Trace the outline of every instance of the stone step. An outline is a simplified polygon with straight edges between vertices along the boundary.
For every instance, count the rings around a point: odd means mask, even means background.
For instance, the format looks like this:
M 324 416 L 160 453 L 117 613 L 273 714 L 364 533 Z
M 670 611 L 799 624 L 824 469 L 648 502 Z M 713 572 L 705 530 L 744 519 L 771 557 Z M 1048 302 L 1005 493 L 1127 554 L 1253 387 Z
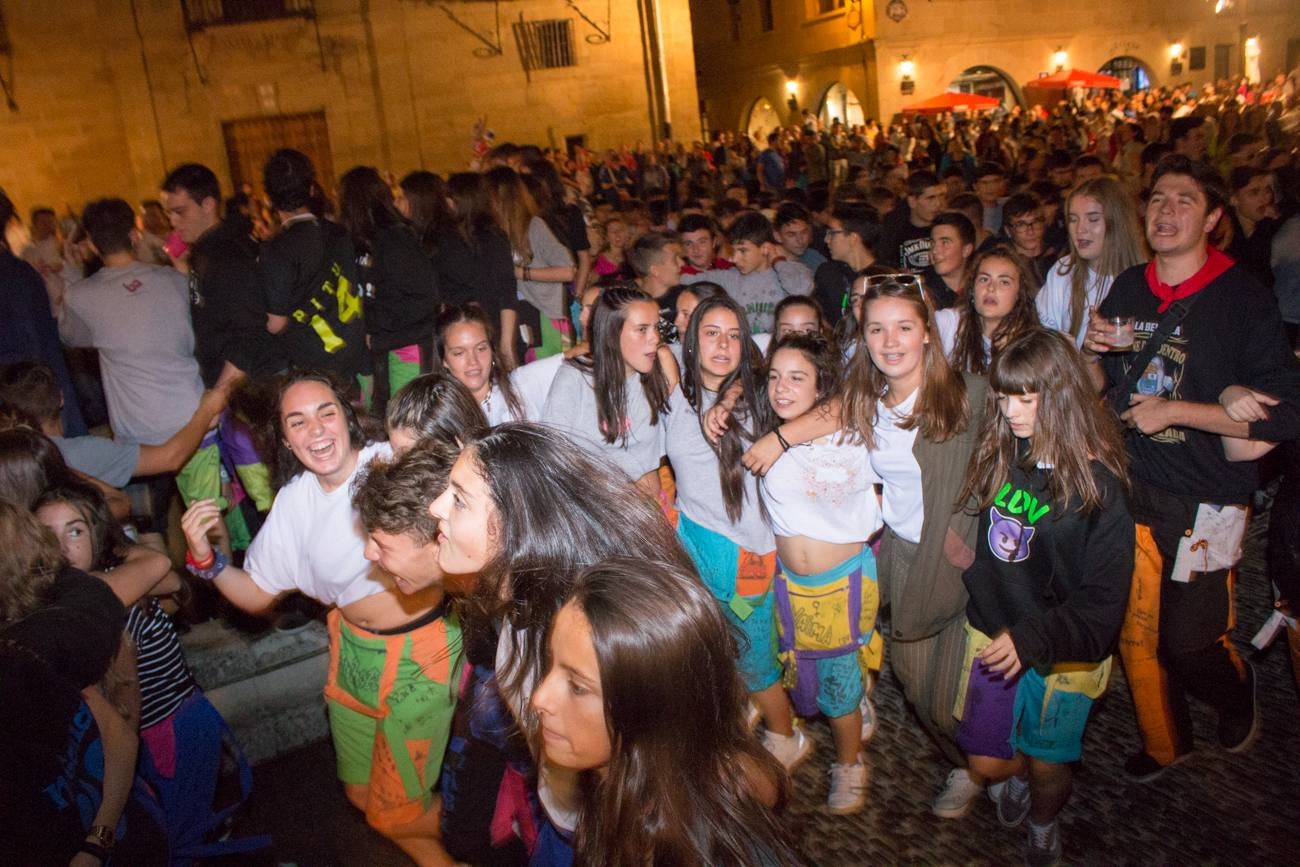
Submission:
M 260 635 L 246 634 L 215 619 L 194 627 L 180 639 L 195 678 L 237 736 L 251 763 L 260 763 L 329 736 L 322 693 L 328 670 L 328 638 L 324 624 L 314 620 L 293 631 L 272 630 Z

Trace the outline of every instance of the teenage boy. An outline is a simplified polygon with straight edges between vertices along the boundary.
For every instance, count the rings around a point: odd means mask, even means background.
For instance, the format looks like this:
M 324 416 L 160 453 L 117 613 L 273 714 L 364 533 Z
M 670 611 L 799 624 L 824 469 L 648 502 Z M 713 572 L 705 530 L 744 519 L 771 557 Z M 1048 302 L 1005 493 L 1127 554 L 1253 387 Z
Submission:
M 684 285 L 705 281 L 719 284 L 745 309 L 752 333 L 766 333 L 772 330 L 775 306 L 786 296 L 811 294 L 814 276 L 804 265 L 779 258 L 781 252 L 769 220 L 760 213 L 746 212 L 738 217 L 728 234 L 733 250 L 735 269 L 711 270 L 698 274 L 682 276 Z
M 826 243 L 832 258 L 818 268 L 814 276 L 814 296 L 833 325 L 840 320 L 848 306 L 853 280 L 864 270 L 876 263 L 875 249 L 879 242 L 881 230 L 877 213 L 870 206 L 854 202 L 845 202 L 832 211 L 827 222 Z
M 279 233 L 263 246 L 259 262 L 264 276 L 268 310 L 266 330 L 281 337 L 289 365 L 300 368 L 322 368 L 332 371 L 351 385 L 362 370 L 367 356 L 361 296 L 356 273 L 356 255 L 346 231 L 334 223 L 318 218 L 309 207 L 318 193 L 313 165 L 306 155 L 290 148 L 274 152 L 264 166 L 263 177 L 265 191 L 282 225 Z
M 649 233 L 638 238 L 628 252 L 628 262 L 634 272 L 636 285 L 656 301 L 660 309 L 660 335 L 669 343 L 676 338 L 674 322 L 675 314 L 676 288 L 680 282 L 684 263 L 682 247 L 676 235 L 664 233 Z
M 932 171 L 917 171 L 907 178 L 907 212 L 895 211 L 885 225 L 880 254 L 885 264 L 897 265 L 909 271 L 919 272 L 928 266 L 931 242 L 929 229 L 933 221 L 944 208 L 946 187 Z
M 975 248 L 975 227 L 964 214 L 949 211 L 938 215 L 931 227 L 931 264 L 922 273 L 922 278 L 935 309 L 944 309 L 956 305 L 964 287 L 967 268 Z
M 790 260 L 799 262 L 814 272 L 828 259 L 812 246 L 813 234 L 812 218 L 807 208 L 797 203 L 786 201 L 777 208 L 774 223 L 776 234 L 785 255 Z
M 1003 231 L 1006 240 L 1010 240 L 1015 251 L 1027 260 L 1036 279 L 1036 288 L 1045 282 L 1048 270 L 1059 257 L 1055 248 L 1048 245 L 1045 240 L 1046 230 L 1046 221 L 1041 200 L 1031 192 L 1020 192 L 1010 197 L 1003 206 Z
M 1275 299 L 1239 265 L 1207 243 L 1224 210 L 1227 198 L 1220 177 L 1207 165 L 1173 154 L 1158 165 L 1144 222 L 1154 259 L 1120 273 L 1105 300 L 1091 317 L 1084 347 L 1095 384 L 1103 389 L 1127 426 L 1132 482 L 1131 507 L 1137 523 L 1135 570 L 1120 646 L 1144 747 L 1126 761 L 1125 771 L 1134 781 L 1152 781 L 1194 747 L 1187 695 L 1192 694 L 1218 711 L 1218 742 L 1231 753 L 1247 750 L 1258 735 L 1256 675 L 1231 644 L 1232 613 L 1231 586 L 1259 476 L 1253 461 L 1228 462 L 1222 437 L 1272 441 L 1295 439 L 1300 432 L 1300 364 L 1285 340 Z M 1220 403 L 1229 385 L 1269 394 L 1267 411 L 1254 413 L 1255 421 L 1234 421 Z M 1135 317 L 1133 348 L 1112 350 L 1108 316 Z M 1143 350 L 1158 332 L 1167 333 L 1153 354 Z
M 681 241 L 684 259 L 682 274 L 697 274 L 710 270 L 726 270 L 734 267 L 730 261 L 718 255 L 719 238 L 713 220 L 702 212 L 684 215 L 678 223 L 678 235 Z
M 375 459 L 387 460 L 392 454 L 387 443 L 366 443 L 363 428 L 344 391 L 322 372 L 297 371 L 284 380 L 277 401 L 275 439 L 292 478 L 279 491 L 266 522 L 250 548 L 243 569 L 228 564 L 228 552 L 213 545 L 208 534 L 219 525 L 217 504 L 209 500 L 195 502 L 181 519 L 188 545 L 187 566 L 195 576 L 212 582 L 231 603 L 253 614 L 267 613 L 284 593 L 296 590 L 333 608 L 329 615 L 330 667 L 325 693 L 339 776 L 349 801 L 365 813 L 366 820 L 421 865 L 451 864 L 439 841 L 437 799 L 433 793 L 447 741 L 459 665 L 459 631 L 453 619 L 444 617 L 442 586 L 433 578 L 423 590 L 416 586 L 428 573 L 407 572 L 397 561 L 370 553 L 373 560 L 387 559 L 399 575 L 384 570 L 367 559 L 368 536 L 363 532 L 351 495 L 354 479 Z
M 1002 226 L 1002 204 L 1005 199 L 1006 179 L 1005 170 L 1000 164 L 992 162 L 981 162 L 975 170 L 974 191 L 982 206 L 982 227 L 989 232 L 995 232 Z

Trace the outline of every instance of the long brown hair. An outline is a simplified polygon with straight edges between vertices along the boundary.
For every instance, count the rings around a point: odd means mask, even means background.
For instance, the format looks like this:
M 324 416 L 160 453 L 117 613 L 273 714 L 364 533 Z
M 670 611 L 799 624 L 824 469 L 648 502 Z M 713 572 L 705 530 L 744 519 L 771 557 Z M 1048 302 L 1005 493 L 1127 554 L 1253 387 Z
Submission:
M 1085 181 L 1070 191 L 1064 204 L 1067 224 L 1069 219 L 1069 206 L 1077 197 L 1093 198 L 1101 205 L 1105 229 L 1102 252 L 1092 265 L 1080 258 L 1071 235 L 1069 259 L 1062 259 L 1059 273 L 1070 275 L 1070 317 L 1066 333 L 1075 334 L 1082 323 L 1087 301 L 1087 287 L 1090 271 L 1095 272 L 1097 279 L 1112 278 L 1128 268 L 1146 260 L 1145 235 L 1140 227 L 1132 196 L 1115 180 L 1102 175 Z
M 877 422 L 877 407 L 889 388 L 888 380 L 871 358 L 866 341 L 869 318 L 869 306 L 876 300 L 895 299 L 909 303 L 924 326 L 928 339 L 923 358 L 923 377 L 911 415 L 899 423 L 902 430 L 915 430 L 927 441 L 941 443 L 963 432 L 968 424 L 970 412 L 964 379 L 952 369 L 944 355 L 930 305 L 917 282 L 888 280 L 868 287 L 863 302 L 863 319 L 858 332 L 859 347 L 850 363 L 846 380 L 841 414 L 846 428 L 860 437 L 870 449 L 875 447 L 873 429 Z
M 989 505 L 1017 462 L 1033 466 L 1040 463 L 1052 467 L 1050 489 L 1054 503 L 1063 509 L 1073 496 L 1081 499 L 1081 511 L 1087 512 L 1101 506 L 1101 493 L 1090 464 L 1094 459 L 1127 485 L 1127 455 L 1118 424 L 1097 400 L 1088 373 L 1072 339 L 1058 331 L 1038 328 L 1030 331 L 1006 346 L 993 360 L 984 419 L 958 503 L 974 498 L 982 508 Z M 1026 453 L 998 408 L 999 395 L 1038 395 L 1036 430 Z
M 600 676 L 611 755 L 603 775 L 593 770 L 582 773 L 582 801 L 575 838 L 575 863 L 582 865 L 667 865 L 678 867 L 713 865 L 795 864 L 799 861 L 779 824 L 754 796 L 749 773 L 760 773 L 777 786 L 779 800 L 784 802 L 789 786 L 786 775 L 745 724 L 747 693 L 736 666 L 737 643 L 715 599 L 693 572 L 664 563 L 621 557 L 604 560 L 577 574 L 567 600 L 581 610 L 589 624 Z
M 64 563 L 58 539 L 32 513 L 19 504 L 0 497 L 0 622 L 7 622 L 26 616 L 43 605 L 57 575 Z
M 991 259 L 1002 259 L 1014 265 L 1018 279 L 1018 290 L 1015 305 L 991 336 L 991 355 L 994 359 L 1004 345 L 1040 324 L 1033 298 L 1038 289 L 1037 279 L 1025 258 L 1007 244 L 997 244 L 977 255 L 968 271 L 960 311 L 960 320 L 954 341 L 952 365 L 959 370 L 982 375 L 987 373 L 982 322 L 975 305 L 974 285 L 981 265 Z
M 506 166 L 498 166 L 488 171 L 484 176 L 484 182 L 491 205 L 499 226 L 509 239 L 513 250 L 524 264 L 530 262 L 534 256 L 529 237 L 529 228 L 532 218 L 538 215 L 539 209 L 518 173 Z

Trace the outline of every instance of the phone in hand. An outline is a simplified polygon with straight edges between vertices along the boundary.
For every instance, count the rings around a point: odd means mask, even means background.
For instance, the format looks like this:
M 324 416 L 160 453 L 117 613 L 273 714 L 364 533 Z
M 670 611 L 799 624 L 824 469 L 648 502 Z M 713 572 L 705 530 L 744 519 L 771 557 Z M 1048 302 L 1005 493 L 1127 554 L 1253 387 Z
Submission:
M 174 259 L 179 259 L 184 256 L 188 249 L 188 245 L 182 238 L 178 231 L 173 231 L 166 239 L 163 248 L 167 255 Z

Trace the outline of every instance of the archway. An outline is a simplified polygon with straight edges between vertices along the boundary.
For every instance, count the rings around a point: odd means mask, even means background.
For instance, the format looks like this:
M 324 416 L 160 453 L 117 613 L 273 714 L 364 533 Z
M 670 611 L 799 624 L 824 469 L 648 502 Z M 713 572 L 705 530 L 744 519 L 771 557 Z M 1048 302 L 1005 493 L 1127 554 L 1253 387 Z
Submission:
M 1122 92 L 1130 92 L 1147 89 L 1152 85 L 1152 81 L 1147 65 L 1134 56 L 1118 56 L 1112 58 L 1102 65 L 1098 71 L 1103 74 L 1111 75 L 1120 79 Z
M 765 147 L 768 134 L 782 126 L 782 119 L 774 106 L 765 98 L 760 97 L 753 102 L 746 115 L 743 127 L 750 139 L 761 147 Z
M 840 120 L 846 127 L 851 128 L 865 124 L 865 115 L 860 101 L 856 94 L 841 82 L 834 82 L 826 91 L 821 102 L 819 117 L 823 128 L 829 128 L 834 120 Z
M 1003 110 L 1025 105 L 1016 83 L 1006 73 L 996 67 L 981 65 L 968 68 L 950 83 L 948 90 L 963 93 L 977 94 L 1001 100 Z

